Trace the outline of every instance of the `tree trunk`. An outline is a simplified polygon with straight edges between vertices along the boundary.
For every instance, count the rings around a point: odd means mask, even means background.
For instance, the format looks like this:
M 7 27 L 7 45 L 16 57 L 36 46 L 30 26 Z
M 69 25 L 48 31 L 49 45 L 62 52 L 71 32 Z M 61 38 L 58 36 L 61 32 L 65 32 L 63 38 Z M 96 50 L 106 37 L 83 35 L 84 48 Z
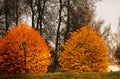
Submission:
M 43 7 L 41 1 L 42 0 L 38 0 L 38 6 L 37 4 L 38 9 L 38 13 L 37 22 L 37 29 L 39 29 L 41 33 L 42 36 L 42 23 L 44 15 L 44 11 L 46 2 L 46 0 L 44 0 Z
M 39 24 L 40 20 L 41 10 L 41 0 L 38 0 L 37 9 L 38 7 L 38 11 L 37 24 L 37 29 L 39 29 L 40 22 Z
M 35 14 L 34 13 L 33 0 L 30 1 L 30 6 L 32 14 L 32 25 L 33 29 L 35 26 L 34 22 L 34 18 Z
M 8 20 L 8 11 L 7 0 L 4 0 L 4 5 L 5 5 L 4 9 L 5 13 L 5 27 L 6 25 L 5 31 L 7 31 L 9 27 Z
M 16 0 L 16 22 L 15 22 L 17 26 L 18 24 L 18 17 L 19 19 L 18 12 L 18 0 Z
M 70 8 L 70 0 L 67 0 L 67 22 L 66 31 L 64 37 L 64 44 L 65 42 L 69 37 L 68 36 L 70 24 L 70 13 L 69 8 L 70 10 L 69 6 Z
M 45 8 L 46 0 L 44 0 L 44 1 L 41 13 L 40 20 L 40 31 L 42 36 L 42 24 L 44 17 L 43 19 L 44 15 L 44 12 Z
M 58 43 L 59 45 L 58 41 L 59 43 L 60 31 L 59 33 L 61 24 L 61 18 L 62 6 L 62 0 L 59 0 L 60 4 L 59 17 L 59 21 L 57 31 L 56 39 L 56 43 L 54 55 L 54 71 L 56 71 L 58 66 L 58 55 L 57 57 L 58 53 Z

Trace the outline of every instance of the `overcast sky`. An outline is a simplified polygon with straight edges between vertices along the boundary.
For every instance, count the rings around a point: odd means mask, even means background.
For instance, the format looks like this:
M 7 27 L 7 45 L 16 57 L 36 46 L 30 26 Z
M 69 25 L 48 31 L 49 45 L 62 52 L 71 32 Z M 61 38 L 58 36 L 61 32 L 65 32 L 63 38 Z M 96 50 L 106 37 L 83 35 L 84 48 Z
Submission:
M 99 2 L 98 1 L 96 5 L 97 7 L 96 12 L 97 16 L 95 17 L 102 19 L 104 19 L 105 20 L 105 24 L 111 24 L 112 28 L 112 29 L 115 33 L 116 29 L 116 26 L 118 26 L 118 22 L 120 15 L 120 0 L 103 0 Z

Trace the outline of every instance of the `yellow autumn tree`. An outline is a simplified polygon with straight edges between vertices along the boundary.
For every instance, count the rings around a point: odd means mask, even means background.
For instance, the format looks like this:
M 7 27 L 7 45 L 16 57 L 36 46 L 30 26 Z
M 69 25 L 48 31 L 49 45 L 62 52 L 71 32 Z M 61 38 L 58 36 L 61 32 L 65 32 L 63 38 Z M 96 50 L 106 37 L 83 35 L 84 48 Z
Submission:
M 83 27 L 75 32 L 73 32 L 71 38 L 66 41 L 68 42 L 65 42 L 65 44 L 63 48 L 64 48 L 64 51 L 60 53 L 59 61 L 61 66 L 61 70 L 65 71 L 66 72 L 106 72 L 108 67 L 108 49 L 103 40 L 98 36 L 96 32 L 92 30 L 92 28 L 86 26 L 84 27 Z
M 7 75 L 20 74 L 24 74 L 26 70 L 27 74 L 39 74 L 46 73 L 47 71 L 48 65 L 50 64 L 51 58 L 50 51 L 47 46 L 44 39 L 42 39 L 42 38 L 38 32 L 33 29 L 29 26 L 25 24 L 19 24 L 18 26 L 14 28 L 4 36 L 5 37 L 1 40 L 0 47 L 1 45 L 2 49 L 0 49 L 0 75 Z M 26 54 L 26 68 L 25 67 L 25 52 Z M 22 44 L 26 44 L 25 49 Z

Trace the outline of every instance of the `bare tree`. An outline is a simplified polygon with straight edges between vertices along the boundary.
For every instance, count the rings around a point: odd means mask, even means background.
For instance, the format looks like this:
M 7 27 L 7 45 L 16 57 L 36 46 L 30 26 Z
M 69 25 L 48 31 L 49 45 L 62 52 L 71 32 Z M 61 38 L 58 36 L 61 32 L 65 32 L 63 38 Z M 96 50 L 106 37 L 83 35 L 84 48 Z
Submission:
M 35 8 L 35 2 L 37 1 L 33 0 L 27 0 L 26 3 L 30 6 L 31 12 L 32 17 L 31 15 L 32 21 L 32 27 L 35 28 L 35 11 L 36 13 Z
M 20 16 L 24 13 L 23 6 L 26 6 L 21 4 L 25 3 L 24 2 L 24 0 L 1 0 L 0 3 L 1 3 L 0 8 L 0 12 L 1 10 L 0 15 L 0 25 L 2 29 L 1 29 L 3 33 L 4 31 L 4 33 L 10 29 L 10 27 L 16 24 L 17 25 L 19 21 Z
M 70 38 L 68 36 L 70 24 L 70 0 L 67 0 L 67 25 L 65 29 L 66 29 L 64 36 L 64 41 L 65 43 L 66 39 Z
M 93 27 L 93 29 L 97 32 L 99 36 L 105 40 L 108 38 L 111 33 L 111 27 L 110 29 L 111 25 L 110 24 L 108 25 L 104 25 L 104 20 L 100 20 L 96 21 L 94 19 L 89 25 Z
M 116 45 L 116 49 L 115 54 L 114 54 L 118 64 L 120 65 L 120 16 L 119 19 L 117 32 L 118 33 L 113 36 L 115 36 L 114 39 L 117 44 Z
M 92 20 L 93 20 L 94 16 L 95 6 L 94 5 L 97 0 L 67 0 L 67 6 L 66 4 L 67 12 L 67 19 L 65 31 L 64 41 L 70 37 L 70 32 L 76 31 L 77 29 L 84 26 L 89 25 Z
M 62 0 L 59 0 L 60 5 L 59 14 L 59 21 L 57 29 L 57 31 L 56 35 L 57 33 L 56 38 L 56 42 L 54 55 L 54 71 L 56 71 L 58 66 L 58 46 L 60 34 L 60 29 L 61 23 L 61 19 L 62 7 Z
M 20 0 L 16 0 L 15 2 L 16 6 L 15 15 L 16 19 L 15 23 L 16 23 L 17 26 L 18 24 L 18 20 L 19 16 L 18 11 L 19 5 L 18 7 L 19 1 Z
M 42 27 L 43 29 L 42 25 L 43 21 L 44 17 L 43 19 L 44 15 L 45 7 L 47 0 L 38 0 L 38 5 L 37 3 L 38 10 L 37 14 L 38 12 L 37 23 L 37 29 L 40 29 L 41 35 L 42 33 Z
M 8 4 L 8 0 L 4 0 L 4 8 L 5 18 L 6 30 L 7 31 L 9 27 L 10 24 L 8 22 L 8 15 L 9 11 Z

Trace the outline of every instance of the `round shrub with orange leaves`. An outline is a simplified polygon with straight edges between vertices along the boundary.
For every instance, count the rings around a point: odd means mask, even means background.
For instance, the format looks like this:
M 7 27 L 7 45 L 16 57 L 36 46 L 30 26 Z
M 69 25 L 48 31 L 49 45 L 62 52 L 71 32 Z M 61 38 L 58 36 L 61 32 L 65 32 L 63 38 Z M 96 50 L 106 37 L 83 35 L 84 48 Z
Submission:
M 23 24 L 21 24 L 19 25 L 11 30 L 11 31 L 7 33 L 1 41 L 0 45 L 2 48 L 0 50 L 0 75 L 7 75 L 20 74 L 24 74 L 25 72 L 25 56 L 24 52 L 26 52 L 26 73 L 29 74 L 39 74 L 46 73 L 47 71 L 48 66 L 50 63 L 51 59 L 50 56 L 51 58 L 50 52 L 46 44 L 44 39 L 42 39 L 42 38 L 38 32 L 37 32 L 33 29 L 27 25 Z M 25 43 L 26 43 L 26 47 L 24 48 L 22 44 Z
M 72 33 L 72 37 L 69 39 L 68 39 L 63 48 L 64 48 L 64 51 L 60 53 L 59 61 L 61 66 L 61 70 L 65 71 L 66 72 L 106 72 L 109 64 L 108 61 L 108 49 L 103 40 L 99 37 L 95 31 L 94 31 L 89 27 L 86 26 L 78 30 L 77 31 Z

